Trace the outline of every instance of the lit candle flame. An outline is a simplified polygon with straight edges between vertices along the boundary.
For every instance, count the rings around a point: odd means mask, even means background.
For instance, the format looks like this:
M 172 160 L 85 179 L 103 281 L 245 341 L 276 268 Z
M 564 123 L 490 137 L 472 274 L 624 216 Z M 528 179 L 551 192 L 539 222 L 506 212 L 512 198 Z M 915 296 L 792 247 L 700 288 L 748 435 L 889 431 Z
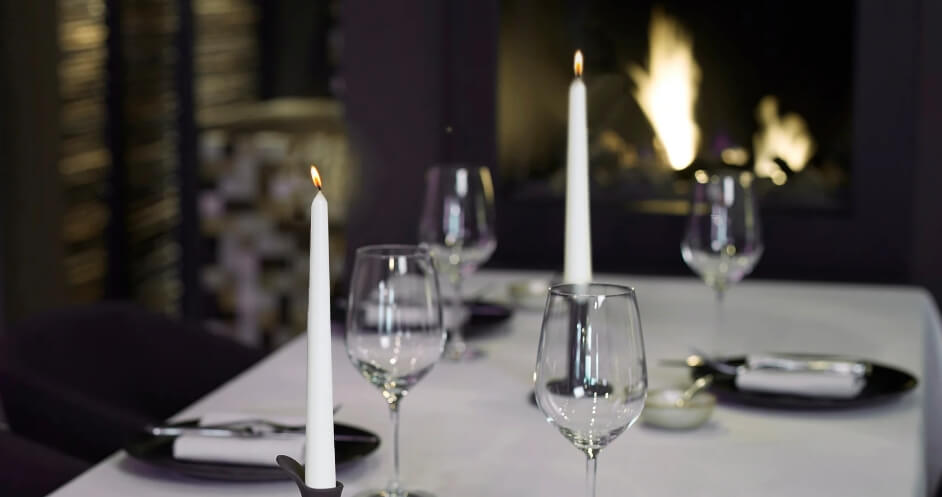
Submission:
M 320 190 L 322 189 L 322 183 L 321 178 L 316 165 L 312 164 L 310 169 L 312 180 L 315 186 Z
M 577 50 L 574 55 L 574 73 L 576 77 L 581 77 L 583 72 L 583 55 L 581 50 Z

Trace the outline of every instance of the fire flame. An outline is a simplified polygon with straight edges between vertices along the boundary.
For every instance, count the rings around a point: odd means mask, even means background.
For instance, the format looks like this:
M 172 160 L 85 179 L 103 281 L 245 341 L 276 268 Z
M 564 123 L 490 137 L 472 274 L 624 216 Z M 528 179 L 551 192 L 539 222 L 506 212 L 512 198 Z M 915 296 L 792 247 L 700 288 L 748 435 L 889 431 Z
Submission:
M 652 14 L 649 32 L 649 68 L 647 72 L 639 66 L 631 65 L 627 71 L 637 87 L 633 94 L 652 126 L 656 136 L 666 154 L 667 161 L 674 170 L 682 170 L 692 163 L 696 155 L 700 136 L 699 128 L 694 120 L 694 105 L 696 101 L 700 79 L 700 69 L 693 57 L 692 44 L 690 37 L 676 20 L 657 9 Z
M 581 50 L 577 50 L 574 55 L 574 73 L 576 77 L 581 77 L 583 73 L 583 55 Z
M 316 187 L 320 190 L 322 189 L 322 183 L 321 178 L 316 165 L 312 164 L 310 168 L 311 177 L 313 182 Z
M 815 151 L 815 143 L 803 118 L 794 112 L 780 117 L 778 99 L 773 96 L 765 96 L 760 101 L 756 110 L 756 117 L 760 125 L 760 130 L 754 135 L 755 172 L 758 177 L 769 177 L 777 184 L 783 184 L 786 180 L 786 174 L 775 161 L 776 157 L 783 160 L 792 171 L 798 172 L 805 167 Z

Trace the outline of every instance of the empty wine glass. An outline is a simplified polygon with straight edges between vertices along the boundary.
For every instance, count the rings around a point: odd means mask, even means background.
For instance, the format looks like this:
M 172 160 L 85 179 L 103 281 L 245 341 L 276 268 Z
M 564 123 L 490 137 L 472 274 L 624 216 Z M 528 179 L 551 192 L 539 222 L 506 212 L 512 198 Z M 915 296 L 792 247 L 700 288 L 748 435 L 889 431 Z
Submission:
M 725 291 L 752 271 L 762 254 L 763 248 L 761 237 L 759 214 L 752 187 L 752 173 L 744 172 L 740 174 L 723 173 L 710 176 L 698 175 L 694 184 L 686 233 L 681 246 L 682 257 L 689 267 L 697 273 L 716 293 L 718 300 L 722 300 Z
M 698 172 L 693 187 L 686 233 L 681 245 L 682 256 L 687 265 L 695 272 L 715 291 L 717 303 L 714 327 L 713 352 L 720 352 L 720 340 L 724 326 L 722 303 L 726 290 L 751 272 L 763 253 L 759 213 L 752 186 L 753 177 L 751 172 L 708 174 Z
M 463 166 L 437 166 L 429 169 L 427 173 L 424 205 L 419 227 L 419 241 L 429 248 L 440 272 L 447 277 L 452 287 L 451 314 L 455 319 L 448 319 L 449 337 L 445 353 L 446 359 L 461 360 L 479 356 L 479 352 L 468 347 L 464 341 L 463 328 L 468 316 L 462 297 L 462 282 L 487 260 L 497 247 L 493 186 L 489 169 L 485 167 Z
M 634 423 L 642 412 L 647 390 L 646 365 L 639 311 L 634 291 L 624 286 L 603 284 L 565 285 L 552 286 L 548 294 L 542 325 L 535 375 L 535 392 L 538 405 L 549 421 L 577 448 L 586 453 L 586 497 L 594 497 L 598 453 Z
M 426 375 L 440 358 L 444 348 L 445 338 L 437 276 L 430 253 L 422 247 L 405 245 L 381 245 L 363 247 L 357 250 L 351 282 L 346 331 L 346 347 L 349 358 L 366 379 L 380 390 L 390 410 L 393 427 L 394 474 L 386 488 L 367 494 L 385 497 L 404 497 L 417 494 L 403 490 L 400 482 L 399 445 L 399 409 L 401 401 L 415 384 Z

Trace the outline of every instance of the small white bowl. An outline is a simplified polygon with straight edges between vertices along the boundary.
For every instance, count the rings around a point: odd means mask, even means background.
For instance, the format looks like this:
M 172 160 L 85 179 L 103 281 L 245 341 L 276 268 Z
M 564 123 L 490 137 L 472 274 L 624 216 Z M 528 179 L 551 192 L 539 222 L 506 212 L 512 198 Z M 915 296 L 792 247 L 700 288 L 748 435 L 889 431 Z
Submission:
M 551 284 L 549 280 L 539 279 L 530 279 L 526 280 L 521 280 L 510 283 L 507 288 L 509 295 L 516 305 L 523 307 L 535 309 L 542 309 L 545 305 L 548 291 Z
M 642 416 L 642 421 L 646 424 L 660 428 L 673 429 L 692 429 L 701 426 L 710 418 L 716 404 L 715 396 L 706 392 L 701 392 L 679 407 L 676 402 L 682 397 L 683 390 L 677 389 L 649 390 Z

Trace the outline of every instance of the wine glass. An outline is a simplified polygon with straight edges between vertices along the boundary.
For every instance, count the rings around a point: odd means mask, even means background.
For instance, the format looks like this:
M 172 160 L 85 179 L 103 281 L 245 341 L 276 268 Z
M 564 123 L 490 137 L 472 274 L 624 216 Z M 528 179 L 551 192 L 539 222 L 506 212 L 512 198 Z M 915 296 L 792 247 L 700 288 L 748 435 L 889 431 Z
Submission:
M 716 341 L 723 326 L 722 301 L 726 291 L 752 271 L 763 253 L 759 213 L 752 186 L 752 172 L 708 174 L 698 172 L 693 187 L 686 233 L 681 245 L 682 256 L 687 265 L 695 272 L 715 291 L 717 303 L 716 308 Z
M 639 311 L 634 290 L 625 286 L 591 283 L 578 285 L 566 284 L 553 286 L 548 294 L 542 325 L 535 375 L 535 394 L 538 405 L 549 421 L 577 448 L 586 453 L 586 497 L 594 497 L 598 453 L 633 424 L 642 412 L 647 390 L 646 365 Z
M 426 375 L 442 355 L 446 336 L 442 323 L 442 314 L 437 275 L 431 256 L 425 248 L 406 245 L 377 245 L 357 249 L 351 283 L 346 331 L 346 347 L 349 358 L 364 377 L 380 390 L 390 410 L 393 428 L 394 473 L 385 490 L 378 490 L 367 494 L 385 497 L 404 497 L 417 494 L 404 490 L 400 484 L 399 443 L 399 409 L 401 401 L 416 383 Z
M 725 291 L 752 271 L 763 252 L 760 228 L 759 214 L 752 188 L 752 173 L 744 172 L 740 174 L 723 173 L 710 176 L 700 175 L 694 184 L 687 229 L 681 248 L 683 259 L 706 283 L 716 291 L 717 299 L 722 300 Z
M 497 246 L 493 186 L 489 169 L 485 167 L 465 166 L 437 166 L 429 169 L 427 173 L 424 205 L 419 227 L 419 241 L 429 248 L 439 271 L 446 276 L 452 287 L 451 309 L 454 319 L 448 319 L 449 339 L 446 348 L 445 357 L 452 360 L 462 360 L 479 356 L 480 352 L 467 347 L 463 337 L 463 326 L 467 320 L 468 314 L 462 300 L 462 282 L 489 258 Z

